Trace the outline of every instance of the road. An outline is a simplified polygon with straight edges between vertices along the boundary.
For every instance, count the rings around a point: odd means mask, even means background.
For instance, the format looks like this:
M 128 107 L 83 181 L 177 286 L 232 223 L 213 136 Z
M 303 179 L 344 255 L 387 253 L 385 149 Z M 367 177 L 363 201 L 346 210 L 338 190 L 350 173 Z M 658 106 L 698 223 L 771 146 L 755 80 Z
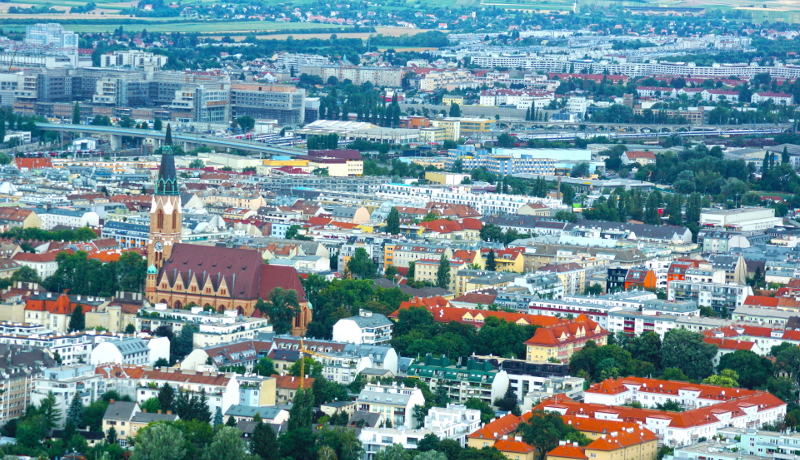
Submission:
M 253 141 L 223 138 L 207 135 L 188 134 L 181 132 L 172 132 L 173 143 L 185 143 L 244 150 L 251 152 L 293 156 L 307 154 L 306 150 L 294 148 L 273 146 Z M 110 126 L 76 125 L 66 124 L 37 123 L 37 127 L 41 130 L 63 132 L 76 132 L 102 135 L 157 139 L 162 140 L 165 136 L 165 132 L 136 129 L 129 129 Z

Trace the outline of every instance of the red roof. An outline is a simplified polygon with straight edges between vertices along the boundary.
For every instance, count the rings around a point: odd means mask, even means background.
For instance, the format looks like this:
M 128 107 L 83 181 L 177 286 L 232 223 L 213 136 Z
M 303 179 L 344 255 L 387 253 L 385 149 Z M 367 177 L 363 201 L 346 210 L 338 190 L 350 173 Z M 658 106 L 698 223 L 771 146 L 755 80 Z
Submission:
M 495 317 L 510 323 L 515 323 L 523 325 L 533 325 L 545 327 L 555 326 L 562 323 L 567 320 L 551 316 L 508 312 L 461 308 L 457 308 L 446 306 L 431 306 L 415 304 L 410 302 L 403 302 L 398 310 L 389 315 L 390 318 L 397 318 L 401 310 L 409 308 L 413 306 L 424 306 L 430 311 L 434 318 L 434 321 L 448 323 L 453 321 L 465 324 L 470 324 L 480 328 L 487 318 Z
M 19 169 L 26 168 L 30 170 L 36 169 L 47 168 L 52 168 L 53 166 L 51 159 L 49 157 L 35 158 L 28 158 L 18 157 L 14 159 L 16 164 Z
M 501 439 L 503 435 L 508 435 L 516 431 L 520 424 L 525 423 L 523 417 L 511 414 L 507 414 L 486 424 L 481 428 L 472 433 L 467 436 L 468 438 L 479 439 L 496 440 Z
M 533 337 L 524 343 L 527 345 L 552 346 L 573 342 L 581 342 L 606 336 L 610 333 L 598 325 L 599 324 L 587 318 L 583 315 L 579 315 L 579 317 L 573 322 L 564 323 L 538 329 Z
M 558 457 L 578 459 L 587 459 L 587 458 L 582 447 L 576 446 L 570 443 L 571 444 L 560 445 L 547 453 L 548 458 L 551 457 Z
M 630 159 L 635 158 L 641 158 L 654 160 L 656 159 L 655 154 L 651 151 L 626 151 L 625 153 L 626 157 Z
M 743 305 L 748 306 L 773 307 L 772 308 L 778 307 L 779 299 L 775 297 L 759 296 L 751 295 L 746 298 Z
M 525 454 L 535 451 L 535 448 L 528 444 L 524 442 L 513 439 L 500 439 L 492 446 L 502 452 L 511 452 Z

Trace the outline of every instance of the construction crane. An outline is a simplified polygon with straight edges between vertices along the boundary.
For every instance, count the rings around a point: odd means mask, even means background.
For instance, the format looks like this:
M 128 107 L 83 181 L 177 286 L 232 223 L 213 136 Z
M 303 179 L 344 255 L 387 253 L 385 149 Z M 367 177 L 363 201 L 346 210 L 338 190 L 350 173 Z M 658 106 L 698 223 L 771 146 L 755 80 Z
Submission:
M 300 337 L 300 384 L 300 388 L 305 388 L 304 382 L 305 378 L 305 354 L 307 354 L 323 358 L 326 358 L 326 355 L 310 350 L 305 349 L 303 342 L 303 337 Z

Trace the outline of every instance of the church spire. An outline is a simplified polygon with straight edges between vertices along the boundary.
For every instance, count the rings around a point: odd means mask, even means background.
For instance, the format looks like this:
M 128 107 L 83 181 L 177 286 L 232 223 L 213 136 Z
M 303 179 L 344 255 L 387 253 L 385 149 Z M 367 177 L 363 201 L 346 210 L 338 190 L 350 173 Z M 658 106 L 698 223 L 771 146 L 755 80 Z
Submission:
M 168 123 L 164 142 L 162 146 L 162 157 L 157 180 L 155 186 L 155 195 L 179 195 L 179 189 L 173 155 L 172 154 L 172 144 L 171 125 Z

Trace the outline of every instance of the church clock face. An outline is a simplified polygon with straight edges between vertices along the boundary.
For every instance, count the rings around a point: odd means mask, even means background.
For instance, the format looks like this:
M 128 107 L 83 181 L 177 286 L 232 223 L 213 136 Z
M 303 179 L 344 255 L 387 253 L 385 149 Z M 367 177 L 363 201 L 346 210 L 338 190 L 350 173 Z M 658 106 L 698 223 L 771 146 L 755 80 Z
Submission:
M 156 243 L 155 241 L 154 247 L 155 251 L 161 252 L 163 249 L 163 244 L 161 241 L 157 241 Z

